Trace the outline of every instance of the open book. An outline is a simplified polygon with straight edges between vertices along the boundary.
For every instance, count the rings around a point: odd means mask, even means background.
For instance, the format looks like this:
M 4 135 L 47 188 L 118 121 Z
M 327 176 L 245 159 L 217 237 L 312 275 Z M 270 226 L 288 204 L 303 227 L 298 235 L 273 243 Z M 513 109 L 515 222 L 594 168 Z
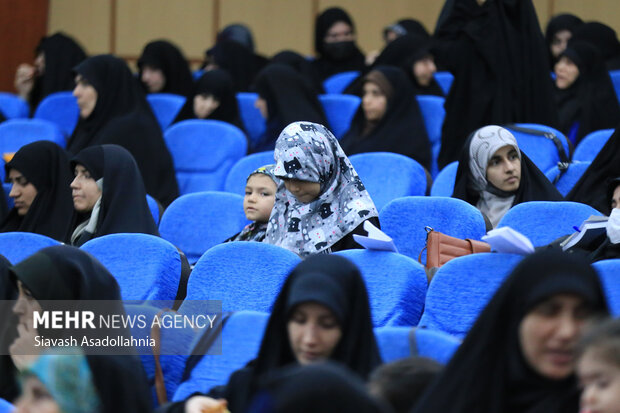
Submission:
M 491 230 L 481 238 L 481 239 L 491 245 L 492 251 L 503 253 L 508 253 L 526 255 L 534 252 L 534 247 L 530 240 L 524 235 L 509 227 L 502 227 Z
M 365 221 L 363 225 L 364 230 L 368 231 L 368 236 L 364 236 L 356 234 L 353 234 L 354 240 L 365 248 L 371 250 L 376 250 L 398 252 L 398 251 L 393 241 L 390 237 L 375 226 L 370 221 Z
M 560 244 L 563 250 L 565 251 L 573 247 L 576 247 L 586 249 L 590 249 L 603 242 L 606 236 L 606 229 L 608 217 L 604 216 L 591 216 L 582 223 L 577 231 Z

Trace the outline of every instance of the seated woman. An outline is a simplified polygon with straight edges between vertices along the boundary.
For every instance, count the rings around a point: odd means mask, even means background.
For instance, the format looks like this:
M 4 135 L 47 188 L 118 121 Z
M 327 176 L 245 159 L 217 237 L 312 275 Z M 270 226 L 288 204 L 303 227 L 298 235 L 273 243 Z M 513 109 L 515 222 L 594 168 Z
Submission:
M 274 155 L 276 163 L 274 175 L 284 181 L 278 188 L 275 205 L 268 224 L 265 242 L 288 249 L 303 257 L 319 253 L 328 253 L 345 249 L 360 248 L 353 238 L 353 234 L 367 234 L 362 225 L 367 220 L 379 227 L 377 209 L 354 168 L 334 136 L 325 126 L 307 122 L 296 122 L 287 126 L 278 138 Z
M 73 67 L 86 59 L 86 54 L 80 45 L 72 38 L 59 32 L 49 36 L 44 37 L 36 47 L 34 65 L 22 64 L 17 68 L 15 79 L 15 87 L 19 95 L 29 103 L 32 115 L 42 99 L 55 92 L 72 90 L 75 86 L 74 79 Z
M 73 134 L 68 142 L 67 151 L 74 155 L 86 147 L 105 144 L 116 144 L 122 146 L 132 154 L 140 170 L 147 192 L 166 208 L 179 194 L 172 158 L 164 141 L 161 130 L 139 85 L 124 61 L 111 55 L 99 55 L 87 59 L 74 68 L 76 75 L 76 86 L 73 92 L 80 111 L 80 116 Z
M 71 237 L 71 245 L 80 246 L 90 239 L 113 233 L 143 233 L 159 236 L 158 230 L 147 203 L 145 188 L 135 161 L 128 151 L 117 145 L 103 145 L 86 148 L 79 153 L 70 161 L 76 175 L 71 185 L 73 193 L 73 203 L 76 211 L 85 218 L 75 229 Z
M 358 109 L 352 121 L 350 129 L 341 140 L 342 147 L 347 155 L 368 152 L 379 152 L 384 151 L 402 154 L 417 161 L 428 170 L 430 170 L 431 158 L 431 149 L 421 112 L 411 83 L 400 69 L 387 66 L 379 66 L 367 74 L 364 78 L 362 103 Z
M 52 377 L 36 374 L 42 366 L 52 367 L 50 358 L 59 357 L 42 354 L 58 354 L 58 348 L 36 345 L 38 335 L 61 340 L 66 338 L 68 333 L 79 345 L 83 338 L 129 337 L 128 329 L 121 327 L 111 329 L 76 329 L 72 330 L 53 328 L 33 327 L 33 315 L 36 308 L 48 311 L 59 308 L 49 303 L 91 300 L 106 300 L 106 305 L 93 308 L 96 321 L 101 316 L 116 314 L 126 317 L 120 294 L 120 289 L 115 279 L 102 264 L 89 254 L 75 247 L 60 245 L 43 249 L 10 268 L 11 278 L 20 292 L 13 309 L 19 320 L 16 337 L 10 348 L 11 357 L 15 366 L 21 371 L 32 371 L 54 396 L 58 395 L 48 386 Z M 133 347 L 116 347 L 112 350 L 103 346 L 88 347 L 84 346 L 82 350 L 90 353 L 86 357 L 88 367 L 92 373 L 93 384 L 99 397 L 100 410 L 75 410 L 81 412 L 150 412 L 152 398 L 145 373 Z M 74 373 L 65 373 L 60 378 L 76 378 Z M 64 400 L 75 407 L 75 400 Z M 66 356 L 77 361 L 79 356 Z M 103 355 L 113 351 L 119 355 Z M 24 391 L 35 390 L 27 385 Z M 6 371 L 2 371 L 0 375 L 5 378 Z M 77 349 L 73 348 L 71 354 L 75 354 Z M 48 374 L 54 373 L 46 368 Z
M 218 120 L 232 124 L 242 130 L 244 129 L 240 116 L 232 79 L 226 71 L 219 69 L 215 69 L 206 72 L 196 81 L 193 92 L 188 98 L 185 104 L 174 121 L 175 123 L 182 120 L 193 119 L 203 119 Z
M 569 139 L 574 145 L 578 144 L 584 136 L 591 132 L 602 129 L 613 128 L 620 117 L 620 105 L 609 75 L 601 56 L 595 47 L 584 41 L 571 41 L 561 54 L 555 68 L 556 101 L 558 105 L 560 123 L 559 128 Z
M 270 64 L 258 74 L 255 84 L 255 89 L 259 96 L 255 104 L 267 122 L 265 132 L 258 142 L 254 145 L 253 152 L 259 152 L 273 149 L 277 138 L 283 128 L 290 123 L 303 120 L 328 125 L 323 108 L 318 99 L 317 92 L 305 78 L 288 65 L 278 64 Z
M 248 176 L 246 184 L 244 200 L 244 212 L 247 219 L 253 222 L 245 227 L 242 231 L 225 241 L 225 242 L 236 241 L 253 241 L 262 242 L 265 237 L 268 221 L 275 202 L 275 196 L 278 184 L 280 181 L 273 173 L 274 165 L 270 164 L 259 168 L 254 171 Z
M 151 41 L 146 45 L 137 63 L 139 70 L 139 77 L 147 93 L 168 93 L 180 95 L 187 97 L 191 94 L 193 85 L 193 78 L 187 61 L 178 47 L 167 41 L 163 40 Z
M 516 204 L 529 201 L 561 201 L 563 197 L 546 177 L 524 153 L 520 151 L 515 138 L 507 129 L 491 124 L 476 131 L 469 138 L 464 147 L 460 158 L 452 197 L 464 200 L 478 208 L 494 228 L 509 209 Z
M 582 257 L 551 249 L 538 252 L 524 258 L 496 292 L 479 316 L 453 357 L 413 411 L 417 413 L 438 412 L 453 413 L 478 412 L 491 413 L 522 412 L 575 413 L 579 411 L 579 392 L 575 377 L 576 346 L 586 328 L 587 322 L 597 317 L 608 315 L 608 308 L 597 273 Z
M 212 388 L 207 397 L 194 396 L 183 402 L 170 405 L 165 412 L 199 412 L 218 403 L 215 399 L 220 398 L 227 400 L 230 412 L 247 411 L 261 376 L 287 365 L 309 365 L 329 360 L 341 363 L 364 380 L 381 361 L 373 330 L 367 292 L 364 282 L 357 267 L 343 257 L 332 255 L 317 255 L 309 258 L 296 266 L 285 281 L 274 303 L 256 359 L 231 375 L 227 386 Z
M 65 152 L 61 147 L 50 141 L 36 141 L 22 147 L 16 152 L 11 161 L 5 165 L 6 181 L 13 184 L 9 195 L 14 201 L 14 207 L 9 213 L 0 226 L 0 232 L 18 231 L 23 232 L 31 232 L 47 236 L 62 242 L 69 242 L 74 220 L 74 213 L 70 189 L 71 173 L 69 161 Z

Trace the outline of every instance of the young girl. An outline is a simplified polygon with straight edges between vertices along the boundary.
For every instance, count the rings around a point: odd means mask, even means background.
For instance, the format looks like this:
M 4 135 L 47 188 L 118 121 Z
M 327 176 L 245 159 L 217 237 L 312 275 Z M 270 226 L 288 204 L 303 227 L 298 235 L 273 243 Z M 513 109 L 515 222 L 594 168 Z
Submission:
M 247 179 L 243 207 L 247 219 L 255 221 L 248 225 L 239 233 L 224 242 L 237 241 L 253 241 L 262 242 L 265 237 L 266 230 L 270 215 L 274 205 L 277 186 L 280 180 L 273 175 L 273 169 L 275 165 L 267 165 L 257 169 L 250 174 Z
M 323 125 L 307 122 L 294 122 L 284 129 L 277 140 L 274 155 L 276 162 L 274 174 L 285 182 L 278 187 L 275 204 L 267 229 L 265 242 L 288 249 L 305 258 L 312 254 L 325 253 L 360 247 L 351 236 L 355 233 L 366 235 L 363 225 L 363 221 L 370 220 L 375 226 L 379 225 L 377 209 L 352 165 L 332 133 Z
M 588 333 L 581 342 L 577 370 L 582 389 L 581 400 L 581 413 L 620 413 L 620 319 L 612 319 L 604 322 Z

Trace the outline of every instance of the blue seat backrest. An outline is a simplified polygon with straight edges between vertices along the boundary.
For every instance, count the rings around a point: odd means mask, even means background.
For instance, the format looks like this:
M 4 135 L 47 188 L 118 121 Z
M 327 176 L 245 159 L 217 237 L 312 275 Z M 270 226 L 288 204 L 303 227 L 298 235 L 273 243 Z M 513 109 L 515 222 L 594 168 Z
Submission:
M 300 258 L 292 252 L 270 244 L 255 242 L 232 242 L 215 246 L 206 252 L 196 264 L 189 279 L 186 299 L 180 309 L 187 308 L 187 300 L 221 300 L 223 311 L 251 310 L 268 312 L 283 282 L 294 266 L 300 262 Z
M 180 249 L 185 253 L 190 264 L 195 263 L 206 250 L 224 241 L 238 232 L 248 223 L 243 210 L 243 197 L 239 195 L 225 192 L 208 191 L 184 195 L 174 200 L 164 212 L 159 226 L 159 230 L 162 237 Z
M 61 243 L 46 236 L 38 234 L 25 232 L 6 232 L 4 233 L 0 233 L 0 254 L 7 258 L 12 264 L 16 264 L 22 260 L 42 249 L 51 246 L 59 245 Z
M 230 170 L 226 178 L 224 189 L 225 191 L 243 195 L 245 194 L 245 188 L 248 176 L 259 167 L 274 163 L 274 151 L 266 151 L 248 155 L 238 160 Z
M 568 168 L 559 178 L 554 185 L 563 196 L 566 196 L 578 181 L 590 165 L 591 162 L 573 162 L 569 164 Z M 558 166 L 554 166 L 545 174 L 550 181 L 553 183 L 560 173 Z
M 443 168 L 437 175 L 434 179 L 431 189 L 430 194 L 432 196 L 436 196 L 451 197 L 453 193 L 458 166 L 458 161 L 454 161 Z
M 160 218 L 160 205 L 159 205 L 157 200 L 156 200 L 151 196 L 147 194 L 146 197 L 148 206 L 152 216 L 157 226 L 158 224 L 159 226 Z
M 614 131 L 613 129 L 605 129 L 592 132 L 585 136 L 577 145 L 573 154 L 573 161 L 593 161 L 612 135 Z
M 259 110 L 254 106 L 255 102 L 258 97 L 258 93 L 246 92 L 240 92 L 236 94 L 239 107 L 240 116 L 250 141 L 250 148 L 255 147 L 259 142 L 261 137 L 266 129 L 266 122 Z
M 328 94 L 326 95 L 319 95 L 318 98 L 324 110 L 330 129 L 337 139 L 341 139 L 350 128 L 351 122 L 362 100 L 358 96 L 341 94 Z
M 181 95 L 166 93 L 152 93 L 145 95 L 157 120 L 162 130 L 163 131 L 167 129 L 172 123 L 182 108 L 186 101 L 186 97 Z
M 375 334 L 381 355 L 384 363 L 388 363 L 396 360 L 413 356 L 420 356 L 430 358 L 444 365 L 447 363 L 460 344 L 459 339 L 441 331 L 402 326 L 388 326 L 384 327 L 375 328 Z M 411 338 L 412 333 L 414 340 L 413 344 Z
M 437 159 L 439 155 L 441 144 L 441 135 L 443 123 L 445 116 L 445 110 L 444 108 L 445 98 L 437 96 L 425 95 L 417 95 L 416 97 L 424 120 L 425 126 L 431 147 L 432 160 L 430 173 L 434 178 L 438 172 Z
M 516 138 L 520 150 L 524 152 L 540 170 L 544 173 L 556 165 L 561 159 L 558 149 L 553 141 L 543 136 L 529 133 L 516 131 L 507 127 Z M 570 154 L 567 138 L 559 131 L 551 127 L 539 124 L 523 123 L 515 124 L 520 127 L 554 134 L 561 142 L 566 156 Z
M 3 399 L 0 399 L 0 413 L 9 413 L 13 411 L 14 411 L 15 407 L 10 403 L 7 401 Z
M 579 227 L 583 221 L 593 215 L 602 215 L 601 213 L 588 205 L 569 201 L 532 201 L 515 205 L 503 216 L 497 226 L 501 227 L 508 226 L 528 237 L 535 247 L 547 245 L 562 236 L 574 233 L 573 227 Z
M 593 266 L 597 271 L 599 275 L 611 314 L 615 317 L 620 317 L 620 283 L 619 279 L 620 275 L 620 259 L 610 259 L 599 261 L 594 263 Z
M 56 92 L 47 96 L 40 102 L 35 111 L 33 118 L 46 120 L 56 124 L 67 138 L 71 136 L 79 119 L 79 108 L 77 104 L 77 99 L 73 96 L 72 92 L 66 91 L 62 92 Z
M 41 140 L 48 140 L 54 142 L 64 148 L 66 144 L 65 138 L 62 132 L 54 123 L 40 119 L 10 119 L 0 124 L 0 154 L 17 152 L 23 146 L 30 143 Z
M 231 167 L 246 154 L 247 142 L 244 133 L 236 127 L 224 122 L 213 120 L 186 120 L 174 124 L 164 132 L 165 141 L 173 159 L 180 192 L 182 194 L 203 191 L 216 191 L 223 190 L 226 177 Z
M 0 92 L 0 110 L 5 118 L 9 119 L 22 118 L 28 118 L 30 110 L 27 102 L 17 95 L 12 93 L 4 92 Z
M 617 96 L 620 103 L 620 70 L 612 70 L 614 71 L 609 71 L 609 74 Z
M 195 392 L 205 393 L 215 386 L 224 385 L 228 382 L 229 377 L 234 371 L 243 367 L 251 360 L 257 356 L 269 315 L 263 312 L 249 311 L 240 311 L 233 314 L 225 323 L 222 329 L 222 355 L 205 355 L 192 370 L 189 378 L 178 386 L 172 400 L 177 401 L 183 400 Z
M 426 244 L 427 233 L 424 227 L 429 226 L 435 230 L 450 236 L 464 239 L 468 238 L 478 240 L 486 233 L 484 219 L 479 210 L 466 202 L 459 199 L 443 197 L 403 197 L 390 202 L 380 211 L 380 217 L 381 229 L 392 238 L 399 252 L 416 260 Z M 422 255 L 422 263 L 426 263 L 426 250 Z
M 404 155 L 387 152 L 373 152 L 352 155 L 349 159 L 372 198 L 378 210 L 394 199 L 405 196 L 422 196 L 426 194 L 427 180 L 425 170 L 418 162 Z
M 438 83 L 446 96 L 449 92 L 452 84 L 454 80 L 454 76 L 449 72 L 445 71 L 439 71 L 434 74 L 435 79 Z
M 459 338 L 464 337 L 495 292 L 523 257 L 519 255 L 494 253 L 477 253 L 453 259 L 440 267 L 431 281 L 427 292 L 425 309 L 420 321 L 419 327 L 442 331 Z
M 357 265 L 365 281 L 369 296 L 374 327 L 378 327 L 387 325 L 402 326 L 410 326 L 417 325 L 423 309 L 427 285 L 426 273 L 422 265 L 410 258 L 393 252 L 368 250 L 346 250 L 335 253 L 347 258 Z
M 323 83 L 323 88 L 327 94 L 338 94 L 342 93 L 353 80 L 360 76 L 360 71 L 349 71 L 335 74 L 327 78 Z
M 181 261 L 179 252 L 172 244 L 162 238 L 151 235 L 136 233 L 118 233 L 95 238 L 83 244 L 80 248 L 92 254 L 107 268 L 117 281 L 121 289 L 121 295 L 124 300 L 169 300 L 171 308 L 176 295 L 181 277 Z

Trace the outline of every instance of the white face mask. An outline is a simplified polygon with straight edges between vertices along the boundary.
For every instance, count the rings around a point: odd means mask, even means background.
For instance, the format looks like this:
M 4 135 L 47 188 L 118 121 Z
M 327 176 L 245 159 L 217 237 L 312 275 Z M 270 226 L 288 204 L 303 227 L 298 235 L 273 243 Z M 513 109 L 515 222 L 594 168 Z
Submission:
M 608 238 L 610 239 L 611 243 L 615 244 L 620 243 L 620 208 L 614 208 L 610 214 L 606 229 Z

